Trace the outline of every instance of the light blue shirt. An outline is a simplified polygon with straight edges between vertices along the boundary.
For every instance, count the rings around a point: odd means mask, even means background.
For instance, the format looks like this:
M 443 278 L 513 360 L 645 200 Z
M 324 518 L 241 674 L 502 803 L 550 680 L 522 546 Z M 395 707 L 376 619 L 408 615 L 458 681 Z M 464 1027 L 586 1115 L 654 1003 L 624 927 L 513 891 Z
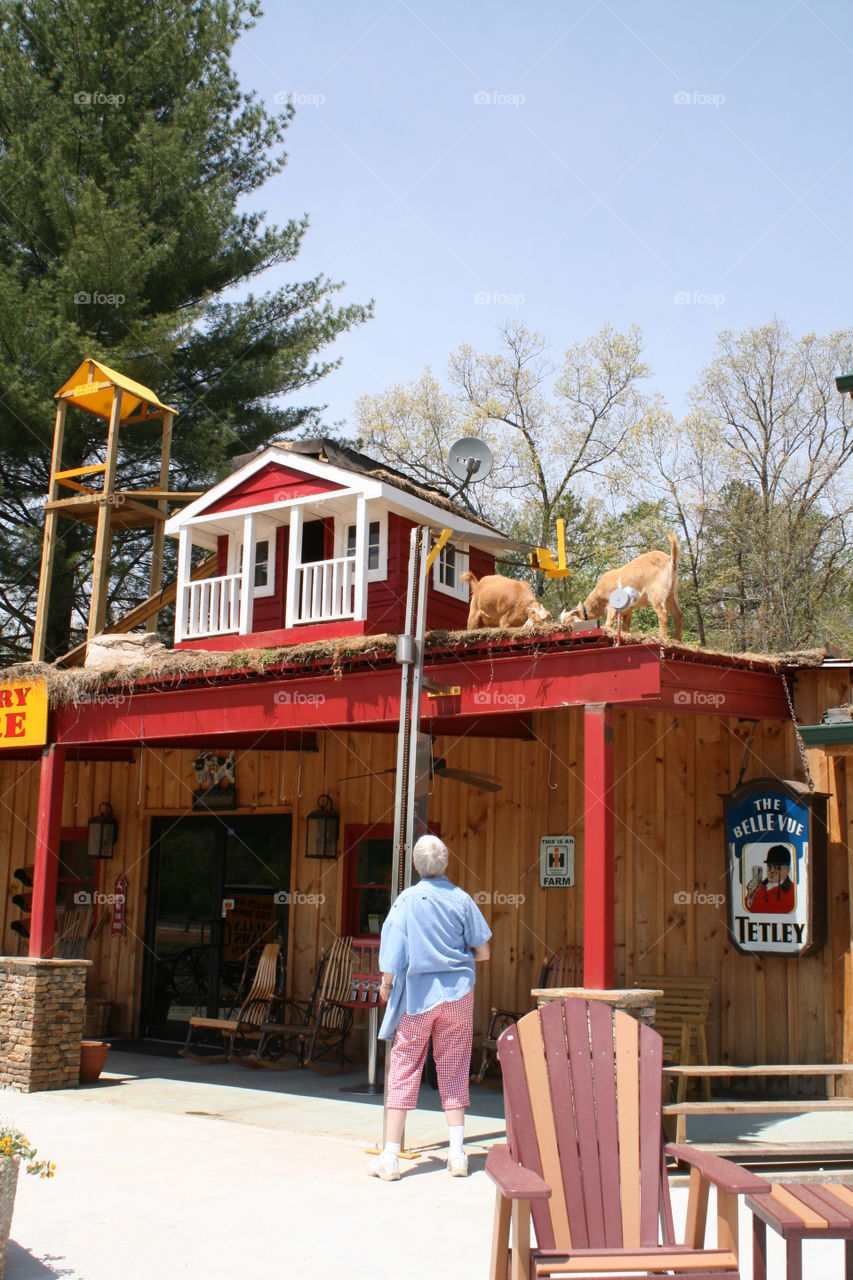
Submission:
M 406 889 L 396 898 L 382 927 L 379 961 L 381 970 L 396 975 L 379 1034 L 380 1039 L 392 1040 L 401 1013 L 416 1014 L 425 1012 L 439 1004 L 460 999 L 473 989 L 475 981 L 475 965 L 471 949 L 482 946 L 491 936 L 491 930 L 473 899 L 445 876 L 422 879 Z

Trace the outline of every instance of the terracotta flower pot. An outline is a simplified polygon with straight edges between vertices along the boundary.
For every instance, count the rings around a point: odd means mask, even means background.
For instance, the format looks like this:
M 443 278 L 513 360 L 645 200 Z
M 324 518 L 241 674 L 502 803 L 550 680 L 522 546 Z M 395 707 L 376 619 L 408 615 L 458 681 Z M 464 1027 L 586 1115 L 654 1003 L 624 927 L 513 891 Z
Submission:
M 14 1206 L 20 1161 L 17 1157 L 5 1157 L 0 1160 L 0 1280 L 4 1274 L 7 1248 L 10 1232 Z
M 110 1047 L 109 1043 L 105 1041 L 91 1041 L 83 1040 L 81 1047 L 81 1055 L 79 1077 L 80 1084 L 94 1083 L 98 1080 L 103 1069 Z

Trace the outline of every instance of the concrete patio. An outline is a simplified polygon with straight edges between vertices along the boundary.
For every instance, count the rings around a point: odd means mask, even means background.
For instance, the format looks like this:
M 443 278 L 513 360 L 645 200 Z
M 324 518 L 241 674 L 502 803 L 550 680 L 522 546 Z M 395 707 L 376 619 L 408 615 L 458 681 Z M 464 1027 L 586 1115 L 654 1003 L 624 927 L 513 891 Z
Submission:
M 381 1134 L 381 1098 L 367 1098 L 340 1091 L 363 1078 L 363 1072 L 323 1075 L 311 1071 L 253 1072 L 231 1065 L 205 1066 L 181 1060 L 112 1052 L 102 1082 L 85 1088 L 26 1096 L 5 1092 L 0 1107 L 58 1167 L 50 1182 L 20 1177 L 5 1280 L 119 1280 L 162 1280 L 166 1277 L 306 1277 L 318 1275 L 394 1280 L 400 1277 L 486 1277 L 494 1191 L 483 1170 L 487 1146 L 504 1138 L 502 1097 L 497 1089 L 474 1089 L 467 1131 L 472 1177 L 452 1180 L 443 1168 L 444 1123 L 434 1091 L 422 1087 L 419 1110 L 411 1116 L 407 1139 L 425 1152 L 394 1185 L 365 1177 L 365 1148 Z M 844 1274 L 841 1245 L 805 1245 L 803 1274 L 824 1280 Z M 815 1127 L 831 1124 L 834 1138 L 853 1132 L 853 1116 L 837 1114 L 807 1120 L 810 1138 L 820 1138 Z M 781 1244 L 772 1234 L 768 1242 L 771 1275 L 785 1274 Z M 751 1277 L 748 1217 L 742 1208 L 743 1278 Z M 687 1190 L 682 1184 L 673 1190 L 677 1225 L 683 1220 Z M 795 1119 L 775 1123 L 779 1129 L 804 1123 Z

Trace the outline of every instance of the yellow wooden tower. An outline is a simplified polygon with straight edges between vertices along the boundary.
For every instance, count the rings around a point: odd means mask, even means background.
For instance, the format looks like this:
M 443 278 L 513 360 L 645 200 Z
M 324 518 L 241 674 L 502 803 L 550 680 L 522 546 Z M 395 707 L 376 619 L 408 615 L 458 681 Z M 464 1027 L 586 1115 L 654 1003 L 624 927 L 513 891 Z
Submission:
M 44 660 L 47 616 L 59 522 L 62 517 L 95 527 L 95 537 L 91 594 L 87 634 L 88 640 L 104 629 L 112 536 L 114 528 L 153 526 L 153 549 L 150 573 L 150 596 L 155 596 L 161 589 L 165 523 L 169 501 L 187 500 L 197 494 L 169 493 L 168 482 L 172 429 L 176 411 L 161 402 L 153 392 L 97 360 L 87 358 L 56 393 L 57 405 L 48 498 L 46 503 L 43 548 L 32 656 L 34 661 Z M 120 430 L 157 421 L 162 420 L 162 436 L 159 487 L 155 489 L 115 489 Z M 69 404 L 107 422 L 105 461 L 63 471 L 62 458 L 65 423 Z M 148 630 L 156 629 L 156 611 L 145 617 Z M 92 479 L 103 476 L 102 488 L 92 487 Z

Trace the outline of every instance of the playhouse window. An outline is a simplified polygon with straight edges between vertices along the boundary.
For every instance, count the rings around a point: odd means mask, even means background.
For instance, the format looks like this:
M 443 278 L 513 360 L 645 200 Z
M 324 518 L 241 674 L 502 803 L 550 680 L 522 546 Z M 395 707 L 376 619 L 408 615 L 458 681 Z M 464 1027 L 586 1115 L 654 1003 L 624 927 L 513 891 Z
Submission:
M 367 582 L 382 580 L 387 576 L 387 516 L 368 522 L 367 529 Z M 345 529 L 345 549 L 340 553 L 351 557 L 356 554 L 356 524 L 346 524 Z
M 257 597 L 269 596 L 273 594 L 274 588 L 274 559 L 275 541 L 273 537 L 266 537 L 255 541 L 255 557 L 253 595 Z M 232 568 L 233 573 L 241 573 L 243 549 L 242 542 L 236 542 L 235 548 L 234 562 Z
M 433 584 L 436 591 L 466 601 L 469 595 L 467 582 L 460 582 L 460 575 L 468 569 L 468 553 L 448 543 L 442 549 L 433 566 Z

